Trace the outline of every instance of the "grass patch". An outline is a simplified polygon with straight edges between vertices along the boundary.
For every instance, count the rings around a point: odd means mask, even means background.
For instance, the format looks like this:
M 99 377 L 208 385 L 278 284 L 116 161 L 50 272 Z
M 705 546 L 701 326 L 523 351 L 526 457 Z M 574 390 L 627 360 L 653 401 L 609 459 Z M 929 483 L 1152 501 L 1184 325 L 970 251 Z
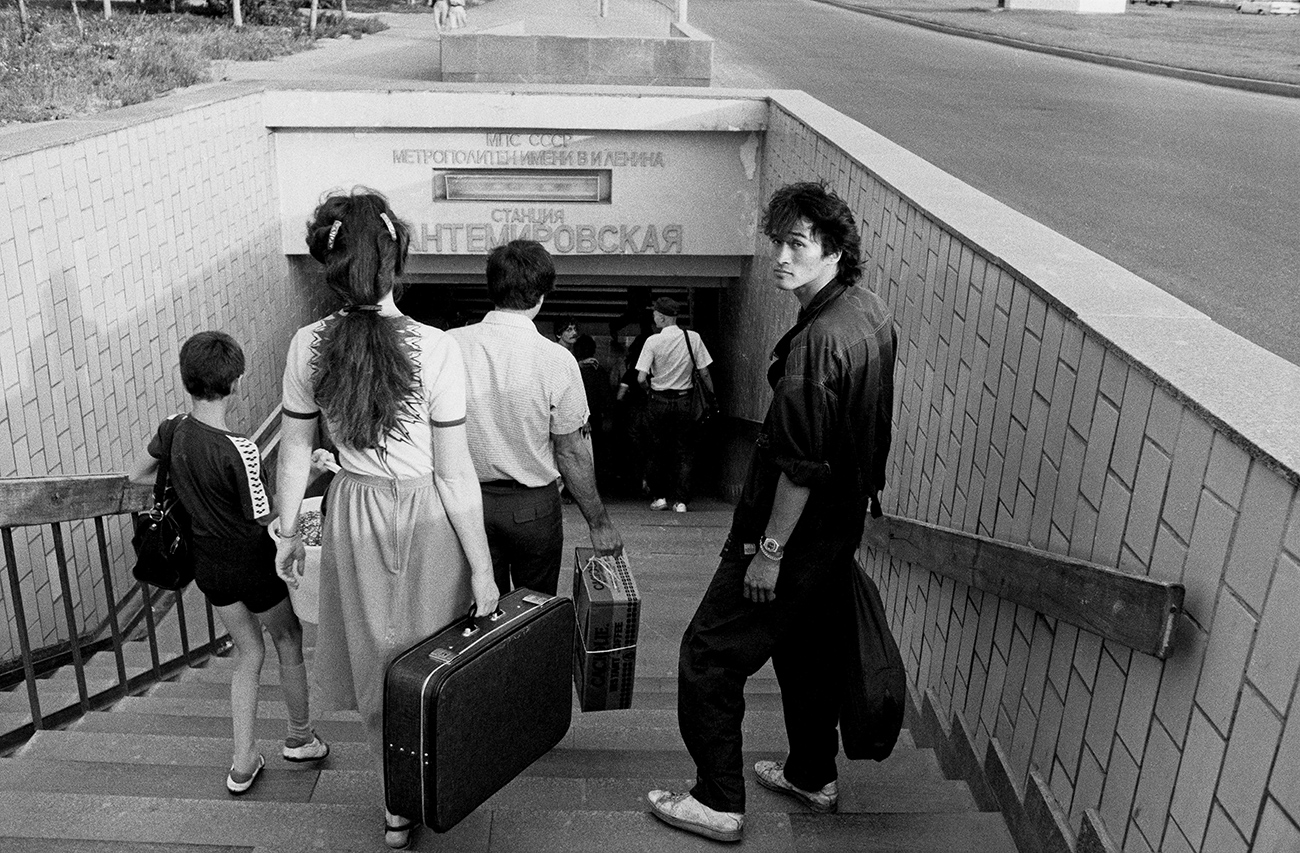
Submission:
M 82 5 L 80 30 L 68 4 L 29 4 L 29 26 L 26 33 L 20 32 L 17 8 L 11 4 L 0 10 L 0 125 L 76 117 L 150 100 L 174 89 L 209 81 L 212 60 L 266 60 L 311 48 L 314 39 L 292 4 L 245 3 L 245 27 L 236 29 L 228 17 L 220 17 L 204 7 L 192 12 L 171 13 L 166 7 L 116 4 L 112 18 L 104 21 L 100 5 Z M 387 29 L 379 20 L 360 18 L 341 21 L 330 15 L 318 26 L 315 38 L 350 36 Z

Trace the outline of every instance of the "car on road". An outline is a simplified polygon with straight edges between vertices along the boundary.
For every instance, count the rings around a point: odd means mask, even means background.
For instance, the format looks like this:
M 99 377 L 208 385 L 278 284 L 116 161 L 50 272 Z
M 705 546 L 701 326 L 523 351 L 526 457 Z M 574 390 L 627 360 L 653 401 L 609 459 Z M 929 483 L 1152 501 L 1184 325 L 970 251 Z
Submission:
M 1300 0 L 1241 0 L 1236 7 L 1238 13 L 1248 14 L 1300 15 Z

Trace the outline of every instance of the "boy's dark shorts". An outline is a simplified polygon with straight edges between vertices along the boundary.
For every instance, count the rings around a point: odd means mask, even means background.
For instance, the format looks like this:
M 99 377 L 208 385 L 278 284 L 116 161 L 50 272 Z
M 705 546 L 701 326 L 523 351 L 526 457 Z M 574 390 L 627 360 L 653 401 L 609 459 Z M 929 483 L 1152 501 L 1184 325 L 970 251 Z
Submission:
M 272 608 L 288 597 L 288 588 L 275 571 L 276 545 L 268 535 L 263 534 L 248 540 L 222 538 L 194 537 L 195 582 L 213 606 L 224 607 L 241 601 L 252 613 L 262 613 Z

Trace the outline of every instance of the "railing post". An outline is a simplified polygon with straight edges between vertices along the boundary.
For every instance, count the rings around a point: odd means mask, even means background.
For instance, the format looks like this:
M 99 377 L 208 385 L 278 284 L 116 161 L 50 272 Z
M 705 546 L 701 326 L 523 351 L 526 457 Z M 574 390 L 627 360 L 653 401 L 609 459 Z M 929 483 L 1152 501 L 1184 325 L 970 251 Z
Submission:
M 11 527 L 0 528 L 10 586 L 16 624 L 15 628 L 18 635 L 32 720 L 33 730 L 43 729 L 39 697 L 37 689 L 31 649 L 18 569 Z
M 156 630 L 156 624 L 153 609 L 153 603 L 149 585 L 141 582 L 140 587 L 143 605 L 152 668 L 156 679 L 161 680 L 162 677 Z
M 128 680 L 124 661 L 123 641 L 109 560 L 105 528 L 102 515 L 94 518 L 96 533 L 96 539 L 100 558 L 113 645 L 113 651 L 118 674 L 118 683 L 125 690 Z
M 64 605 L 64 609 L 69 635 L 70 652 L 72 656 L 79 700 L 83 713 L 89 713 L 88 691 L 81 651 L 81 638 L 72 601 L 72 592 L 65 549 L 60 522 L 52 522 L 51 527 L 54 539 L 56 562 Z

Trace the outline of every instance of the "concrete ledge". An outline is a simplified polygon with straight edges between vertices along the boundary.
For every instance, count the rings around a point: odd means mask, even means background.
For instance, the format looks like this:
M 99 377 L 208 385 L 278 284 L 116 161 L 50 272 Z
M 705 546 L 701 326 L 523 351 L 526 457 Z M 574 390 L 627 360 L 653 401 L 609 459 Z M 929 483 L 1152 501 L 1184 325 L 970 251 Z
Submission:
M 491 82 L 619 84 L 641 84 L 663 86 L 708 86 L 712 76 L 713 40 L 689 25 L 674 24 L 668 38 L 647 37 L 528 34 L 522 21 L 512 21 L 479 31 L 444 33 L 441 40 L 441 77 L 444 82 Z

